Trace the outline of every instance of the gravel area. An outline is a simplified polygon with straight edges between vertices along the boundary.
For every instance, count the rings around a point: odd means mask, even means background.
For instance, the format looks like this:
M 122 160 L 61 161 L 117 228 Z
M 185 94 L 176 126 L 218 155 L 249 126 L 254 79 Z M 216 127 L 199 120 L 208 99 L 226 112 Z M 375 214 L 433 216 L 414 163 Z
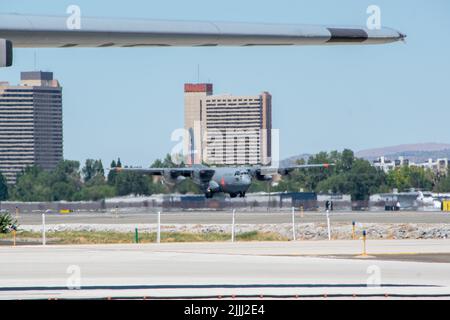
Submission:
M 356 237 L 360 239 L 363 230 L 367 230 L 367 239 L 446 239 L 450 237 L 450 225 L 446 224 L 380 224 L 366 223 L 366 224 L 356 224 Z M 156 224 L 50 224 L 46 226 L 47 232 L 62 231 L 113 232 L 134 232 L 135 228 L 139 228 L 139 232 L 156 232 L 157 228 Z M 163 232 L 211 233 L 231 233 L 231 226 L 223 224 L 172 224 L 160 226 Z M 241 233 L 255 231 L 276 233 L 288 238 L 292 237 L 292 224 L 240 224 L 236 226 L 236 233 Z M 311 240 L 322 240 L 328 238 L 327 231 L 327 225 L 324 223 L 303 223 L 296 225 L 296 235 L 297 239 Z M 352 226 L 347 224 L 333 224 L 331 228 L 332 239 L 351 239 L 352 235 Z M 20 229 L 26 231 L 41 232 L 41 226 L 35 225 L 21 225 Z

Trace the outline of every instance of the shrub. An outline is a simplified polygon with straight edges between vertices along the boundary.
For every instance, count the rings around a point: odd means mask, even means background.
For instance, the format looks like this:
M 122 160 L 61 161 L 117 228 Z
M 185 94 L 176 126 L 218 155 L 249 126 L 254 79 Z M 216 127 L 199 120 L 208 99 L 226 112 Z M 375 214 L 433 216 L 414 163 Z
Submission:
M 13 230 L 17 230 L 18 227 L 17 220 L 13 218 L 12 217 L 9 213 L 4 213 L 6 214 L 0 214 L 0 233 L 3 234 L 9 233 Z

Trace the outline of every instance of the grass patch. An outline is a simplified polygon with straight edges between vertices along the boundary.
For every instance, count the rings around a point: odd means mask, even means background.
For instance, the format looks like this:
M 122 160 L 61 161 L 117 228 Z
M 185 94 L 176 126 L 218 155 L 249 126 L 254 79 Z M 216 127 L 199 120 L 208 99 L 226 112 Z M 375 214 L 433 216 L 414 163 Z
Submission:
M 135 242 L 135 234 L 132 232 L 125 233 L 115 232 L 97 232 L 75 231 L 66 231 L 62 232 L 47 232 L 46 236 L 48 244 L 130 244 Z M 197 233 L 175 232 L 161 232 L 161 242 L 169 243 L 182 242 L 219 242 L 230 241 L 232 235 L 225 233 Z M 276 233 L 252 231 L 252 232 L 241 233 L 236 235 L 236 241 L 288 241 L 288 239 Z M 42 237 L 41 233 L 24 231 L 19 231 L 17 234 L 17 242 L 23 242 L 40 243 Z M 156 242 L 157 233 L 139 233 L 139 243 L 152 243 Z M 12 234 L 0 234 L 0 240 L 12 240 Z
M 17 237 L 26 238 L 34 238 L 41 237 L 41 235 L 40 233 L 24 231 L 17 231 Z M 13 238 L 13 232 L 8 232 L 10 233 L 0 233 L 0 240 L 8 240 Z

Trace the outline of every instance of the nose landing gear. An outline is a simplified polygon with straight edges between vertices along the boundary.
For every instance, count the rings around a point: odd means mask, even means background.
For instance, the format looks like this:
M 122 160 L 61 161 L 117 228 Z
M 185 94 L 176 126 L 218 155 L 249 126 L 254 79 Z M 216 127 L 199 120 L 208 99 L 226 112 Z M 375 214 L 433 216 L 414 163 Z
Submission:
M 244 198 L 246 195 L 246 193 L 244 192 L 239 192 L 237 193 L 230 193 L 230 197 L 233 198 L 235 198 L 239 196 L 240 198 Z

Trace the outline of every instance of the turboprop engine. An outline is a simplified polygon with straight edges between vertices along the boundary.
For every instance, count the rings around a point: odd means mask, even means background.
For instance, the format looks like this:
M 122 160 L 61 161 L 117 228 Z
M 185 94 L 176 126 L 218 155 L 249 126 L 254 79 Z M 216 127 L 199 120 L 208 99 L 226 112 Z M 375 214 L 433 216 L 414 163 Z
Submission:
M 8 40 L 2 39 L 0 39 L 0 67 L 8 67 L 12 66 L 13 62 L 13 49 L 12 42 Z
M 163 175 L 163 182 L 169 186 L 174 186 L 179 184 L 185 180 L 187 178 L 179 174 L 172 172 L 165 172 Z

